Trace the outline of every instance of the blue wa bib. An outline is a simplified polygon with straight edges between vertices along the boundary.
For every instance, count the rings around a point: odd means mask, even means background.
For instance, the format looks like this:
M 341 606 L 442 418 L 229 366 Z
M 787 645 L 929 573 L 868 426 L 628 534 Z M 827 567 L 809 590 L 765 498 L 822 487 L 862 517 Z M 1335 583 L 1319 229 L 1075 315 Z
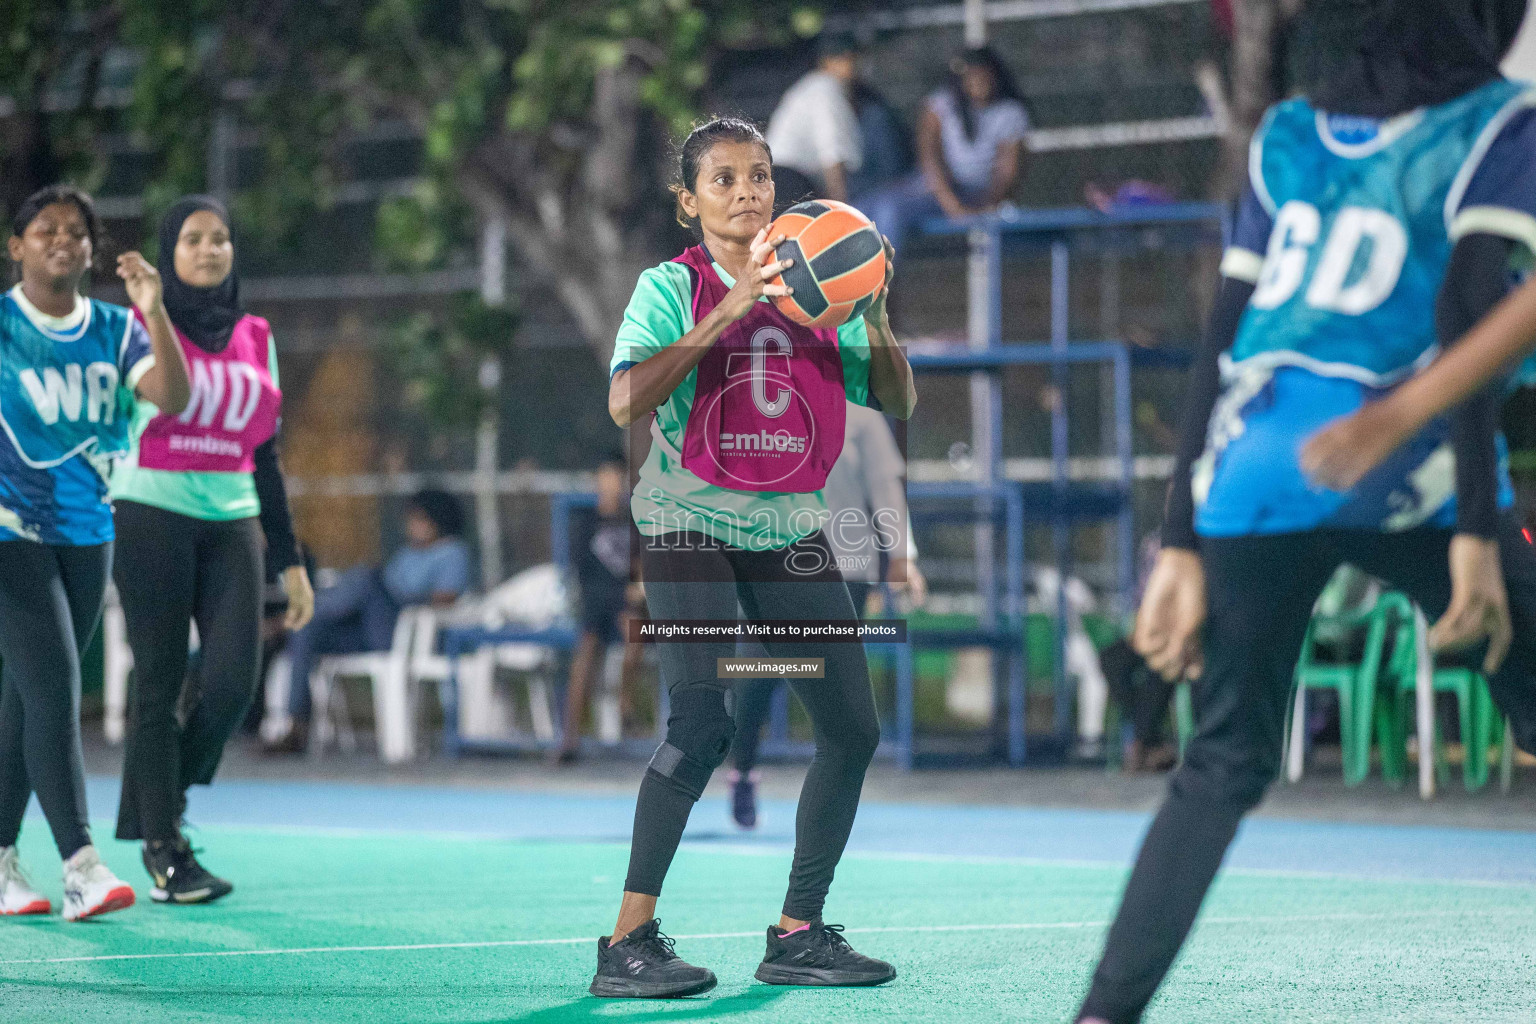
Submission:
M 1446 420 L 1435 422 L 1348 495 L 1314 490 L 1301 475 L 1298 451 L 1308 436 L 1334 417 L 1350 413 L 1431 361 L 1437 350 L 1434 308 L 1453 244 L 1452 222 L 1487 149 L 1510 119 L 1535 103 L 1526 85 L 1499 80 L 1442 105 L 1415 111 L 1385 122 L 1325 114 L 1301 99 L 1274 106 L 1254 137 L 1250 160 L 1252 188 L 1272 221 L 1262 267 L 1229 356 L 1223 359 L 1223 393 L 1209 422 L 1206 451 L 1194 469 L 1198 532 L 1209 537 L 1272 534 L 1328 527 L 1395 530 L 1454 523 L 1454 466 Z M 1504 473 L 1500 503 L 1514 500 Z
M 0 540 L 21 538 L 56 544 L 97 544 L 113 538 L 106 486 L 110 460 L 128 451 L 133 395 L 123 378 L 148 358 L 147 341 L 128 310 L 91 299 L 83 303 L 83 314 L 62 325 L 28 313 L 13 292 L 0 296 L 0 459 Z

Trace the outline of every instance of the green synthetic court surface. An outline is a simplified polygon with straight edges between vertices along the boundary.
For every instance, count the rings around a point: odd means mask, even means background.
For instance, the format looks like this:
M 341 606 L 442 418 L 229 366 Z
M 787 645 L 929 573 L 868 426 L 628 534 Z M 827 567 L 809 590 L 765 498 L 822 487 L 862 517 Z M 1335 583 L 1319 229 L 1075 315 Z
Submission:
M 239 883 L 230 899 L 208 907 L 168 908 L 149 903 L 133 845 L 105 841 L 105 858 L 140 894 L 139 906 L 92 922 L 69 925 L 54 917 L 0 920 L 0 1021 L 17 1024 L 165 1021 L 358 1022 L 775 1021 L 1070 1021 L 1125 875 L 1118 865 L 850 852 L 839 873 L 827 919 L 846 923 L 855 946 L 898 965 L 899 979 L 878 990 L 777 989 L 752 980 L 765 926 L 775 919 L 790 858 L 784 849 L 686 845 L 678 856 L 660 914 L 683 956 L 714 968 L 722 983 L 706 996 L 674 1002 L 598 1000 L 587 996 L 595 937 L 611 925 L 628 851 L 620 844 L 524 841 L 445 836 L 217 827 L 200 832 L 210 864 Z M 1146 1019 L 1154 1024 L 1206 1022 L 1523 1022 L 1536 1021 L 1536 887 L 1459 881 L 1408 882 L 1238 870 L 1219 881 L 1191 943 Z M 38 886 L 59 905 L 58 859 L 35 816 L 22 837 L 22 853 Z

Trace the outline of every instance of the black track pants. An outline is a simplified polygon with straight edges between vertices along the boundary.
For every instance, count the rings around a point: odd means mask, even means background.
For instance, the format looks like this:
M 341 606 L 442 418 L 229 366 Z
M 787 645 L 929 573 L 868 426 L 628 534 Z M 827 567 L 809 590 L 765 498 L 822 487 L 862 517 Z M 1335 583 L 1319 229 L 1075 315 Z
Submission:
M 784 914 L 803 921 L 818 917 L 853 824 L 866 770 L 880 738 L 863 645 L 856 643 L 769 643 L 765 645 L 771 657 L 824 657 L 826 678 L 790 681 L 812 720 L 816 750 L 802 789 L 796 820 L 796 846 Z M 855 620 L 850 594 L 820 533 L 778 551 L 752 552 L 726 547 L 693 532 L 648 539 L 642 558 L 650 618 L 736 621 L 739 607 L 750 621 L 794 619 Z M 733 682 L 718 678 L 717 658 L 736 656 L 735 643 L 658 643 L 663 677 L 672 699 L 667 738 L 643 779 L 637 805 L 626 891 L 658 895 L 690 813 L 711 772 L 725 759 L 734 731 L 730 698 Z
M 737 684 L 735 695 L 735 731 L 730 757 L 733 768 L 743 775 L 756 768 L 763 729 L 770 715 L 773 697 L 784 680 L 776 678 L 757 678 Z M 853 607 L 862 614 L 869 592 L 876 584 L 860 581 L 847 581 L 847 585 Z M 741 655 L 750 658 L 763 650 L 760 644 L 751 643 L 742 646 Z
M 112 559 L 112 544 L 72 547 L 17 540 L 0 542 L 0 699 L 0 846 L 15 845 L 29 796 L 35 791 L 63 859 L 90 843 L 79 724 L 81 681 L 80 659 L 97 626 Z
M 116 836 L 125 840 L 162 840 L 176 837 L 188 786 L 212 782 L 226 742 L 244 716 L 257 686 L 260 661 L 260 623 L 263 582 L 262 542 L 257 518 L 210 522 L 135 502 L 119 501 L 116 506 L 118 560 L 115 575 L 135 664 Z M 199 667 L 194 679 L 188 681 L 189 623 L 196 620 L 200 645 Z
M 1410 595 L 1432 621 L 1445 611 L 1451 593 L 1447 558 L 1451 531 L 1420 529 L 1395 534 L 1337 531 L 1259 537 L 1202 539 L 1200 547 L 1206 576 L 1208 616 L 1204 637 L 1205 673 L 1194 694 L 1198 730 L 1170 784 L 1169 795 L 1145 838 L 1081 1014 L 1124 1024 L 1137 1020 L 1174 961 L 1241 819 L 1278 774 L 1294 669 L 1313 603 L 1339 564 L 1348 562 Z M 1520 747 L 1536 751 L 1536 553 L 1511 518 L 1505 520 L 1499 540 L 1514 629 L 1514 643 L 1504 665 L 1489 681 L 1495 703 L 1509 718 Z

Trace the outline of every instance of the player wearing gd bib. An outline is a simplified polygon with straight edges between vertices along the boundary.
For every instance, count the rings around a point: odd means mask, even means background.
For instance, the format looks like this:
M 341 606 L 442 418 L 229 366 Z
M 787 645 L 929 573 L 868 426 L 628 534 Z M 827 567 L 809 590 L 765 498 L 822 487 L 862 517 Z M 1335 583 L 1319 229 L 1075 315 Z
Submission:
M 1314 490 L 1298 465 L 1302 443 L 1318 428 L 1393 388 L 1479 321 L 1509 287 L 1511 261 L 1536 245 L 1536 91 L 1501 78 L 1497 64 L 1524 12 L 1520 3 L 1319 0 L 1307 9 L 1325 68 L 1307 97 L 1278 104 L 1252 139 L 1248 188 L 1222 268 L 1224 278 L 1188 396 L 1160 555 L 1138 615 L 1136 646 L 1165 678 L 1196 676 L 1197 732 L 1144 843 L 1078 1021 L 1123 1024 L 1138 1020 L 1174 959 L 1244 813 L 1257 803 L 1278 769 L 1292 674 L 1313 603 L 1338 565 L 1347 561 L 1403 590 L 1436 618 L 1438 636 L 1494 631 L 1484 664 L 1497 705 L 1510 717 L 1520 746 L 1536 750 L 1536 556 L 1501 507 L 1513 502 L 1496 435 L 1497 394 L 1486 392 L 1422 431 L 1347 494 Z M 1506 587 L 1515 629 L 1512 648 L 1504 611 Z
M 80 656 L 96 627 L 111 561 L 113 528 L 105 468 L 128 449 L 128 430 L 135 402 L 141 396 L 166 409 L 183 409 L 189 392 L 186 368 L 163 304 L 159 275 L 136 251 L 119 257 L 117 270 L 148 329 L 126 309 L 82 297 L 78 289 L 94 255 L 97 223 L 91 199 L 77 189 L 56 185 L 34 194 L 20 207 L 8 245 L 11 260 L 20 265 L 21 282 L 0 298 L 0 623 L 0 914 L 47 913 L 50 905 L 31 888 L 18 864 L 15 845 L 28 799 L 35 790 L 64 863 L 65 919 L 75 920 L 133 905 L 134 893 L 102 864 L 88 834 L 79 728 Z

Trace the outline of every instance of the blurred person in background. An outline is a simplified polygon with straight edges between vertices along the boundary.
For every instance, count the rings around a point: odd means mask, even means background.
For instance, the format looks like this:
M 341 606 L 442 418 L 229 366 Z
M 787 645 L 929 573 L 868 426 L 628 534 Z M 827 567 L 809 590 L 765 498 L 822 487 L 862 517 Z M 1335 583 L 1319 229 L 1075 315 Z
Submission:
M 811 197 L 848 201 L 850 176 L 861 172 L 865 148 L 852 94 L 858 71 L 856 42 L 850 33 L 826 33 L 818 41 L 818 62 L 816 68 L 802 77 L 785 92 L 768 123 L 765 136 L 774 155 L 775 213 Z
M 992 48 L 984 46 L 965 50 L 952 61 L 950 83 L 928 96 L 919 123 L 917 141 L 919 173 L 866 198 L 861 206 L 899 253 L 907 232 L 917 223 L 936 216 L 959 218 L 995 211 L 1013 192 L 1022 177 L 1030 119 L 1011 72 Z
M 821 491 L 830 513 L 825 530 L 849 590 L 855 612 L 862 620 L 871 609 L 882 577 L 896 592 L 905 594 L 911 606 L 921 606 L 926 596 L 926 581 L 916 564 L 917 550 L 910 527 L 904 488 L 906 465 L 884 416 L 877 410 L 849 403 L 846 412 L 844 446 Z M 737 684 L 736 728 L 731 753 L 732 818 L 741 829 L 757 827 L 756 768 L 759 747 L 774 693 L 785 680 L 778 678 L 759 678 Z M 766 651 L 759 644 L 748 644 L 740 654 L 749 657 Z
M 112 474 L 112 493 L 119 544 L 114 575 L 135 660 L 116 837 L 140 843 L 155 902 L 185 904 L 216 901 L 233 887 L 200 865 L 181 829 L 190 785 L 211 785 L 227 741 L 243 718 L 256 690 L 261 663 L 261 612 L 266 564 L 281 574 L 288 600 L 286 624 L 296 630 L 308 622 L 315 602 L 306 571 L 300 561 L 275 447 L 281 407 L 276 349 L 268 322 L 243 311 L 228 213 L 219 201 L 202 195 L 179 200 L 165 214 L 158 230 L 164 301 L 192 374 L 193 396 L 187 411 L 176 417 L 141 401 L 133 411 L 131 452 Z M 189 625 L 196 622 L 200 657 L 189 673 Z
M 1077 757 L 1092 759 L 1103 756 L 1105 722 L 1110 690 L 1098 652 L 1086 627 L 1084 617 L 1097 611 L 1097 599 L 1088 584 L 1078 576 L 1067 575 L 1063 596 L 1061 572 L 1055 565 L 1039 564 L 1030 568 L 1031 607 L 1054 620 L 1065 605 L 1064 668 L 1067 678 L 1077 681 Z M 1063 624 L 1057 621 L 1052 628 L 1061 629 Z
M 413 606 L 450 607 L 471 588 L 471 552 L 462 535 L 467 521 L 460 499 L 444 491 L 428 489 L 416 493 L 407 504 L 405 526 L 407 541 L 382 567 L 358 566 L 343 571 L 316 592 L 313 621 L 291 635 L 288 646 L 291 668 L 289 695 L 290 732 L 267 747 L 271 752 L 298 752 L 306 748 L 312 707 L 309 679 L 317 661 L 325 655 L 389 650 L 400 610 Z
M 569 764 L 579 759 L 581 731 L 593 687 L 604 664 L 609 645 L 624 644 L 620 689 L 621 696 L 632 693 L 643 655 L 643 644 L 626 642 L 625 620 L 643 603 L 643 593 L 632 569 L 631 536 L 633 529 L 628 503 L 626 464 L 623 454 L 616 450 L 607 456 L 596 472 L 597 500 L 595 509 L 577 509 L 572 514 L 571 547 L 579 590 L 580 635 L 570 670 L 561 744 L 552 757 L 557 764 Z
M 901 115 L 885 96 L 868 79 L 861 76 L 851 85 L 851 97 L 859 126 L 862 155 L 859 170 L 848 175 L 850 202 L 861 209 L 870 196 L 910 174 L 915 164 L 911 134 Z

